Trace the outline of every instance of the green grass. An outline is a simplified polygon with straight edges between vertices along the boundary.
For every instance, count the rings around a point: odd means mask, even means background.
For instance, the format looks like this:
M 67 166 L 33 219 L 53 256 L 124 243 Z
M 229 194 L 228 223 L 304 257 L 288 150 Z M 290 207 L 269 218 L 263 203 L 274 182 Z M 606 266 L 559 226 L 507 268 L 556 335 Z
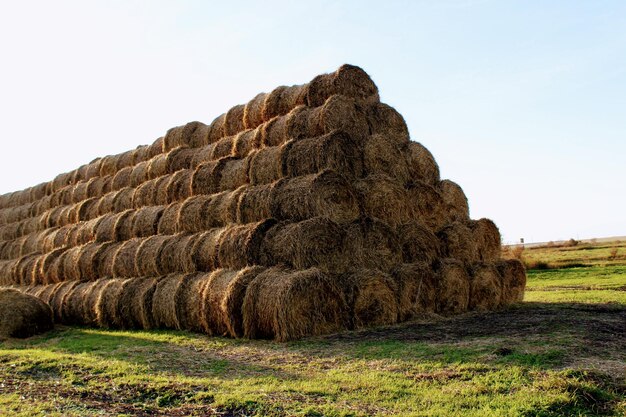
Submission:
M 626 319 L 626 265 L 596 260 L 595 248 L 567 252 L 568 259 L 584 259 L 591 266 L 529 271 L 525 302 L 505 310 L 486 313 L 472 313 L 452 318 L 428 319 L 392 326 L 285 343 L 227 339 L 174 331 L 118 331 L 58 326 L 54 331 L 29 339 L 0 341 L 0 415 L 23 416 L 225 415 L 230 416 L 367 416 L 372 415 L 433 416 L 618 416 L 626 414 L 624 323 Z M 550 248 L 545 257 L 553 256 Z

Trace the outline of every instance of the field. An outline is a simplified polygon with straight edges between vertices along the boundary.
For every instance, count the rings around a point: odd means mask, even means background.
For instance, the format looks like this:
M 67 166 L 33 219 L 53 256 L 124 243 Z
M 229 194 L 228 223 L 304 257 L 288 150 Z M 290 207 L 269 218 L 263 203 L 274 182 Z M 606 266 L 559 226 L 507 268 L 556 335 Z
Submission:
M 60 416 L 193 415 L 249 416 L 254 415 L 350 416 L 385 415 L 427 416 L 455 415 L 474 416 L 564 416 L 625 415 L 626 406 L 626 244 L 617 242 L 557 247 L 509 249 L 507 255 L 521 257 L 530 268 L 525 302 L 505 310 L 450 318 L 426 318 L 401 325 L 340 334 L 288 343 L 226 339 L 173 331 L 115 331 L 59 326 L 51 333 L 25 340 L 8 340 L 0 343 L 0 414 L 15 416 L 56 415 Z

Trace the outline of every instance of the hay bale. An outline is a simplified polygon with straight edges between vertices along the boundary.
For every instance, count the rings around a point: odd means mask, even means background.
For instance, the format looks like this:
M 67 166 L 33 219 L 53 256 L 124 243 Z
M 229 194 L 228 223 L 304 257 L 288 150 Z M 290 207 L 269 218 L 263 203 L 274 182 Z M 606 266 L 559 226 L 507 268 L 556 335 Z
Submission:
M 170 151 L 166 155 L 166 165 L 167 173 L 174 173 L 181 170 L 191 168 L 193 158 L 197 151 L 197 150 L 193 148 L 184 147 L 180 147 Z
M 358 181 L 354 185 L 359 197 L 360 204 L 367 216 L 383 220 L 391 226 L 396 227 L 401 224 L 409 222 L 417 218 L 417 208 L 411 198 L 410 194 L 404 187 L 404 186 L 393 179 L 383 174 L 372 174 Z
M 347 264 L 342 265 L 343 272 L 352 265 L 358 265 L 363 268 L 370 269 L 379 269 L 383 271 L 390 271 L 395 266 L 401 263 L 403 258 L 402 249 L 398 238 L 393 230 L 386 224 L 377 219 L 369 218 L 364 218 L 358 221 L 353 222 L 345 227 L 345 246 L 343 254 L 344 260 Z
M 98 270 L 98 278 L 107 277 L 113 277 L 113 272 L 114 258 L 116 253 L 121 245 L 121 243 L 117 242 L 107 242 L 100 245 L 94 256 L 95 261 L 94 268 Z
M 245 338 L 273 338 L 279 341 L 293 340 L 308 336 L 332 333 L 345 329 L 348 320 L 346 303 L 342 293 L 333 280 L 319 270 L 314 268 L 301 271 L 292 271 L 281 268 L 269 268 L 256 276 L 248 286 L 242 307 L 244 331 Z
M 182 232 L 196 233 L 207 229 L 206 225 L 207 221 L 207 206 L 212 197 L 213 196 L 201 195 L 196 195 L 188 198 L 182 202 L 180 209 L 178 213 L 177 226 L 176 228 Z
M 53 250 L 45 254 L 40 264 L 39 274 L 36 280 L 45 284 L 49 284 L 61 282 L 63 280 L 62 271 L 62 256 L 68 248 L 62 247 Z
M 109 280 L 101 289 L 95 306 L 96 316 L 96 322 L 98 326 L 106 328 L 119 328 L 122 324 L 118 310 L 118 302 L 127 279 L 113 279 L 109 279 Z
M 243 224 L 255 222 L 268 218 L 272 216 L 270 204 L 272 191 L 274 184 L 264 184 L 262 185 L 248 186 L 241 189 L 236 211 L 236 222 Z
M 209 162 L 214 160 L 213 155 L 214 150 L 218 142 L 210 144 L 201 147 L 197 149 L 194 149 L 194 153 L 191 160 L 190 164 L 190 168 L 196 169 L 200 165 L 205 162 Z
M 80 245 L 88 243 L 94 241 L 97 228 L 99 224 L 103 217 L 99 217 L 94 219 L 83 222 L 80 227 L 76 235 L 75 246 Z
M 82 280 L 94 280 L 99 278 L 100 268 L 100 263 L 99 265 L 101 251 L 102 251 L 106 248 L 106 244 L 94 242 L 90 242 L 79 247 L 77 256 L 75 260 L 78 272 Z
M 13 282 L 22 286 L 35 285 L 38 283 L 36 276 L 36 269 L 41 256 L 39 253 L 32 253 L 18 258 L 11 274 Z
M 170 203 L 184 200 L 191 195 L 191 188 L 192 178 L 194 171 L 187 169 L 183 169 L 172 174 L 170 180 L 167 184 L 166 190 L 167 198 L 167 203 Z
M 135 261 L 139 247 L 144 240 L 140 238 L 134 238 L 124 242 L 121 244 L 113 257 L 113 277 L 134 277 L 139 275 L 135 266 Z
M 199 271 L 211 271 L 218 268 L 218 250 L 219 242 L 223 233 L 225 232 L 226 228 L 215 228 L 200 234 L 197 239 L 192 249 L 192 258 L 195 265 L 195 269 Z
M 159 154 L 149 160 L 148 169 L 148 179 L 154 179 L 168 174 L 168 163 L 167 154 Z
M 140 145 L 135 148 L 135 156 L 134 160 L 136 164 L 147 161 L 151 158 L 149 145 Z
M 470 297 L 468 306 L 470 310 L 487 311 L 492 310 L 501 305 L 502 295 L 502 284 L 497 269 L 493 264 L 485 263 L 478 263 L 473 265 L 470 271 Z
M 308 219 L 314 217 L 325 217 L 337 222 L 349 222 L 358 218 L 360 214 L 356 193 L 351 184 L 338 174 L 330 170 L 326 170 L 321 173 L 299 177 L 279 180 L 271 190 L 270 197 L 270 208 L 272 217 L 280 220 L 287 219 L 296 221 Z
M 442 246 L 442 253 L 444 257 L 457 259 L 467 264 L 475 262 L 479 260 L 478 248 L 475 241 L 471 230 L 468 226 L 466 222 L 455 222 L 446 226 L 439 231 L 437 235 L 441 242 Z
M 150 206 L 137 209 L 133 218 L 134 220 L 132 225 L 131 234 L 132 237 L 148 237 L 157 234 L 158 230 L 158 225 L 165 208 L 161 206 Z
M 367 121 L 369 125 L 371 133 L 375 135 L 381 135 L 396 143 L 399 148 L 404 151 L 410 142 L 408 128 L 404 119 L 401 114 L 396 111 L 393 107 L 383 103 L 376 103 L 367 107 Z
M 229 225 L 221 234 L 217 246 L 217 252 L 216 261 L 218 267 L 225 268 L 242 269 L 244 267 L 258 263 L 261 257 L 261 252 L 263 248 L 263 242 L 266 234 L 277 222 L 273 219 L 268 219 L 260 222 L 242 225 Z
M 147 277 L 138 281 L 137 285 L 134 288 L 134 303 L 132 307 L 133 314 L 132 316 L 136 318 L 139 317 L 139 328 L 148 329 L 152 329 L 156 327 L 152 313 L 153 295 L 156 289 L 157 285 L 161 278 L 162 277 Z
M 339 131 L 334 131 L 323 136 L 289 141 L 282 146 L 281 153 L 281 163 L 283 175 L 292 177 L 316 173 L 329 168 L 348 179 L 363 177 L 363 156 L 358 146 L 347 133 Z
M 121 191 L 111 191 L 100 198 L 98 203 L 96 204 L 96 208 L 95 210 L 98 216 L 100 216 L 111 213 L 113 210 L 113 203 L 115 199 L 120 192 Z
M 183 133 L 183 137 L 186 138 L 185 141 L 189 147 L 193 148 L 197 148 L 206 145 L 208 142 L 208 133 L 209 127 L 205 124 L 197 121 L 193 121 L 186 124 Z
M 219 269 L 214 271 L 209 275 L 205 285 L 202 290 L 199 316 L 202 326 L 205 332 L 210 335 L 222 336 L 226 335 L 228 331 L 227 324 L 227 313 L 223 305 L 223 301 L 226 296 L 226 292 L 229 285 L 235 278 L 238 274 L 238 270 L 224 269 Z
M 5 260 L 0 262 L 0 285 L 14 285 L 12 274 L 12 272 L 15 266 L 16 260 Z
M 233 107 L 227 112 L 224 118 L 224 123 L 223 128 L 224 136 L 229 136 L 234 135 L 241 131 L 245 129 L 244 122 L 244 115 L 245 105 L 241 104 Z
M 111 186 L 113 190 L 119 190 L 123 188 L 131 186 L 131 174 L 133 169 L 132 166 L 127 166 L 117 171 L 113 177 Z
M 24 338 L 45 332 L 53 328 L 52 311 L 48 305 L 36 297 L 22 293 L 16 289 L 4 288 L 0 288 L 0 338 L 7 338 L 11 337 L 20 338 Z
M 412 179 L 407 156 L 404 148 L 398 145 L 397 141 L 390 136 L 383 134 L 373 134 L 366 138 L 363 147 L 363 160 L 364 170 L 366 174 L 383 174 L 393 178 L 399 183 L 404 185 L 409 183 Z
M 366 72 L 356 66 L 345 64 L 332 73 L 319 75 L 312 80 L 306 87 L 306 104 L 309 106 L 319 106 L 323 104 L 327 98 L 335 94 L 340 94 L 345 96 L 352 97 L 356 100 L 371 103 L 376 102 L 379 100 L 377 87 Z
M 169 237 L 170 236 L 160 236 L 152 236 L 145 238 L 139 247 L 137 253 L 135 260 L 135 267 L 139 276 L 157 276 L 162 275 L 160 268 L 160 254 Z
M 160 137 L 154 141 L 148 148 L 148 154 L 150 158 L 153 158 L 158 155 L 164 152 L 164 137 Z
M 81 280 L 80 270 L 78 268 L 78 262 L 80 254 L 80 247 L 74 247 L 72 248 L 68 248 L 61 257 L 62 261 L 60 281 L 75 280 Z
M 234 190 L 249 183 L 248 171 L 249 169 L 247 159 L 241 159 L 233 157 L 227 157 L 220 160 L 216 168 L 219 173 L 219 180 L 217 188 L 219 191 Z
M 129 184 L 132 187 L 137 187 L 146 181 L 150 179 L 149 174 L 149 167 L 150 161 L 143 161 L 136 165 L 131 168 Z
M 446 223 L 450 223 L 456 221 L 467 221 L 470 219 L 469 214 L 469 207 L 467 198 L 459 185 L 452 181 L 447 179 L 441 181 L 438 188 L 441 192 L 447 212 Z
M 117 239 L 119 241 L 124 241 L 132 238 L 132 231 L 135 219 L 136 211 L 131 209 L 132 210 L 126 210 L 130 213 L 124 216 L 120 216 L 117 225 L 116 223 Z
M 135 159 L 135 150 L 131 150 L 118 154 L 116 169 L 118 172 L 126 168 L 131 167 L 134 165 Z
M 182 279 L 176 291 L 175 297 L 176 311 L 176 317 L 181 329 L 199 332 L 205 331 L 202 323 L 201 310 L 202 306 L 205 301 L 202 295 L 205 287 L 211 275 L 206 273 L 195 273 L 186 275 Z
M 233 140 L 232 149 L 232 156 L 239 158 L 244 158 L 251 152 L 261 146 L 261 140 L 260 129 L 249 129 L 241 132 L 237 134 Z
M 155 180 L 154 190 L 151 199 L 153 205 L 166 205 L 170 203 L 168 200 L 168 194 L 167 190 L 172 177 L 171 175 L 165 175 Z
M 212 143 L 216 142 L 221 138 L 225 136 L 224 131 L 224 123 L 226 115 L 225 113 L 215 118 L 209 126 L 207 138 L 207 143 Z
M 282 158 L 281 153 L 282 151 L 280 147 L 268 147 L 253 151 L 246 157 L 248 166 L 248 175 L 249 181 L 252 185 L 267 184 L 274 182 L 283 177 L 282 166 Z
M 501 252 L 501 238 L 498 227 L 489 219 L 483 218 L 476 221 L 470 221 L 469 226 L 471 230 L 473 238 L 477 245 L 478 255 L 480 260 L 486 262 L 491 262 L 496 261 L 500 258 Z
M 53 314 L 53 320 L 58 323 L 66 323 L 63 315 L 63 306 L 65 303 L 65 298 L 70 292 L 78 283 L 77 281 L 66 281 L 55 284 L 50 294 L 48 303 L 52 310 Z
M 47 285 L 43 285 L 43 288 L 37 293 L 37 297 L 43 301 L 45 303 L 49 305 L 50 303 L 51 297 L 57 285 L 58 284 L 51 284 Z
M 220 227 L 228 224 L 236 222 L 238 205 L 241 195 L 245 190 L 245 187 L 241 187 L 233 191 L 225 191 L 212 195 L 205 207 L 206 208 L 204 221 L 205 229 L 216 227 Z
M 290 139 L 288 128 L 288 121 L 290 117 L 297 117 L 291 113 L 287 116 L 275 117 L 260 126 L 260 138 L 262 146 L 270 147 L 275 146 L 279 146 L 286 142 Z M 293 113 L 299 113 L 305 110 L 302 108 L 298 108 L 293 111 Z
M 243 120 L 245 129 L 253 129 L 260 125 L 265 121 L 263 117 L 263 112 L 264 104 L 268 94 L 266 93 L 260 93 L 247 103 L 244 108 Z
M 355 328 L 392 324 L 398 322 L 399 308 L 397 296 L 398 289 L 393 279 L 389 275 L 374 269 L 360 269 L 354 272 L 340 276 L 338 283 L 342 288 L 347 305 L 351 320 L 350 327 Z
M 93 284 L 90 282 L 81 282 L 68 291 L 63 301 L 61 308 L 61 315 L 65 324 L 80 325 L 88 324 L 84 315 L 83 307 L 83 303 L 88 292 Z
M 437 283 L 437 278 L 431 266 L 420 262 L 404 263 L 395 268 L 392 273 L 392 276 L 396 286 L 400 321 L 406 321 L 435 311 Z
M 82 312 L 82 320 L 85 325 L 93 326 L 97 326 L 97 310 L 96 308 L 98 300 L 102 291 L 109 283 L 110 279 L 101 278 L 95 281 L 85 282 L 86 286 L 82 302 L 80 304 L 80 308 Z
M 397 235 L 402 249 L 403 259 L 404 263 L 423 263 L 427 265 L 432 265 L 441 255 L 441 246 L 438 237 L 427 227 L 419 222 L 413 221 L 399 226 L 397 229 Z
M 100 176 L 102 177 L 116 174 L 117 159 L 119 157 L 116 155 L 107 155 L 101 159 L 100 170 Z
M 181 328 L 176 315 L 176 299 L 175 294 L 183 279 L 184 274 L 171 274 L 160 279 L 156 286 L 152 299 L 152 317 L 154 321 L 154 327 L 159 328 L 179 329 Z
M 470 282 L 468 274 L 462 262 L 458 260 L 450 258 L 442 258 L 437 266 L 438 285 L 437 286 L 437 312 L 444 314 L 458 314 L 467 311 L 470 300 Z
M 95 233 L 95 242 L 122 241 L 125 236 L 129 233 L 129 221 L 132 225 L 131 218 L 135 211 L 131 210 L 127 210 L 120 213 L 111 214 L 103 216 L 102 220 L 98 224 Z M 122 226 L 124 234 L 122 236 Z
M 125 329 L 143 329 L 143 321 L 142 317 L 145 311 L 145 305 L 146 301 L 145 297 L 146 289 L 151 286 L 153 282 L 152 278 L 143 277 L 129 279 L 123 282 L 117 302 L 116 311 L 117 314 L 116 321 L 119 327 Z
M 422 182 L 416 181 L 411 183 L 408 192 L 411 201 L 417 213 L 417 218 L 434 231 L 441 229 L 446 223 L 446 211 L 443 197 L 439 191 L 434 187 Z
M 194 171 L 191 181 L 191 189 L 193 195 L 205 194 L 209 195 L 217 192 L 219 183 L 218 181 L 214 179 L 214 171 L 219 161 L 209 161 L 199 165 Z
M 440 180 L 440 173 L 439 168 L 433 156 L 428 149 L 419 143 L 411 141 L 408 146 L 410 151 L 410 160 L 409 158 L 411 177 L 415 180 L 420 181 L 433 186 L 437 185 Z
M 306 85 L 295 85 L 290 87 L 284 86 L 280 86 L 274 89 L 273 91 L 266 95 L 261 112 L 261 119 L 264 121 L 268 121 L 274 117 L 284 115 L 288 113 L 295 107 L 306 104 Z
M 193 252 L 192 250 L 200 236 L 199 234 L 194 234 L 180 233 L 167 239 L 159 255 L 158 262 L 160 262 L 160 270 L 164 273 L 184 272 L 186 273 L 195 272 L 196 268 L 193 257 Z
M 523 301 L 525 287 L 526 285 L 526 273 L 524 265 L 522 262 L 516 259 L 511 259 L 507 260 L 501 260 L 496 264 L 502 283 L 502 288 L 501 305 L 507 305 Z
M 127 187 L 120 190 L 115 195 L 112 202 L 112 211 L 118 213 L 123 211 L 128 210 L 133 208 L 133 197 L 135 190 L 134 188 Z
M 70 190 L 70 203 L 77 203 L 82 201 L 88 197 L 87 190 L 87 186 L 88 182 L 82 181 L 73 186 Z
M 76 205 L 74 210 L 73 217 L 74 217 L 73 222 L 74 223 L 80 222 L 92 219 L 97 217 L 96 210 L 101 199 L 93 197 L 84 200 Z
M 158 233 L 164 235 L 171 235 L 175 234 L 179 232 L 178 227 L 178 222 L 179 214 L 180 210 L 183 205 L 183 202 L 174 202 L 165 207 L 161 216 L 159 220 L 158 227 Z
M 265 267 L 253 266 L 240 270 L 235 277 L 230 280 L 221 299 L 220 305 L 228 333 L 231 337 L 243 337 L 244 333 L 243 304 L 247 289 L 249 285 L 261 272 L 265 271 Z M 204 296 L 202 300 L 207 300 Z
M 261 245 L 260 257 L 257 257 L 258 261 L 254 263 L 254 258 L 250 258 L 249 264 L 255 263 L 268 266 L 277 265 L 284 265 L 294 269 L 306 269 L 312 267 L 316 267 L 324 271 L 334 271 L 344 268 L 346 259 L 344 253 L 344 230 L 332 220 L 324 218 L 313 218 L 301 222 L 291 223 L 286 221 L 275 224 L 266 233 Z M 276 221 L 265 221 L 265 225 L 269 226 Z M 242 267 L 241 263 L 236 267 Z
M 158 178 L 150 180 L 145 182 L 138 187 L 136 189 L 133 195 L 132 204 L 135 209 L 141 208 L 143 207 L 156 205 L 156 189 L 157 183 L 162 182 L 166 179 L 163 177 Z

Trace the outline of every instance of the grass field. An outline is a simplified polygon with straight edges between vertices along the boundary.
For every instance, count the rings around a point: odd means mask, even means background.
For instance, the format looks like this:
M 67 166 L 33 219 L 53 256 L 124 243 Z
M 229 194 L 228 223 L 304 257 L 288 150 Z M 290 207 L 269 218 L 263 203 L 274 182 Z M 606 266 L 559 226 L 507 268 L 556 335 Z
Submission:
M 0 415 L 21 416 L 50 415 L 54 416 L 193 415 L 249 416 L 253 415 L 348 416 L 387 415 L 426 416 L 458 415 L 469 416 L 573 416 L 625 415 L 626 407 L 626 261 L 621 256 L 626 250 L 620 243 L 561 248 L 542 248 L 523 251 L 527 263 L 545 262 L 541 270 L 529 270 L 526 301 L 507 310 L 449 318 L 428 318 L 400 325 L 286 343 L 226 339 L 173 331 L 113 331 L 59 326 L 51 333 L 25 340 L 8 340 L 0 343 Z M 610 259 L 615 245 L 619 250 L 615 259 Z

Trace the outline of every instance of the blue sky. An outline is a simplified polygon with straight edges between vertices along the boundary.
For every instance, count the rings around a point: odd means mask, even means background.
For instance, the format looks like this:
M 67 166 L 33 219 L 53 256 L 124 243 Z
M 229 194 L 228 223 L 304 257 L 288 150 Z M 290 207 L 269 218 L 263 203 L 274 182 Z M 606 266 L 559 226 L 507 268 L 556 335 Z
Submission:
M 506 241 L 534 241 L 626 235 L 626 37 L 626 1 L 396 1 L 240 2 L 78 1 L 0 1 L 0 125 L 3 137 L 0 170 L 0 194 L 47 180 L 102 155 L 120 152 L 154 140 L 169 128 L 193 120 L 208 122 L 224 111 L 278 85 L 303 83 L 346 62 L 364 67 L 380 88 L 382 100 L 397 108 L 406 119 L 412 138 L 429 148 L 440 165 L 442 176 L 460 183 L 469 198 L 472 218 L 489 217 L 496 221 Z

